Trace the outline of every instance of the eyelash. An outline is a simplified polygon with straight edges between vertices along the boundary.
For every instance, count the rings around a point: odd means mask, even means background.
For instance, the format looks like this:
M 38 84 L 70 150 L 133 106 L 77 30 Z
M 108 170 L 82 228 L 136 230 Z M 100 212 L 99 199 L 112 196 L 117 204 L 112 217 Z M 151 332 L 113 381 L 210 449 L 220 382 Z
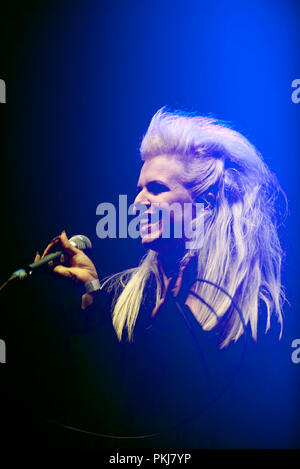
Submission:
M 148 185 L 148 189 L 151 193 L 156 194 L 157 194 L 168 191 L 168 189 L 165 185 L 158 183 L 151 183 Z
M 147 186 L 148 191 L 155 195 L 157 195 L 163 192 L 165 192 L 169 190 L 169 188 L 163 184 L 159 183 L 151 182 L 153 183 L 149 183 Z M 141 188 L 137 188 L 137 193 L 138 193 L 142 190 Z

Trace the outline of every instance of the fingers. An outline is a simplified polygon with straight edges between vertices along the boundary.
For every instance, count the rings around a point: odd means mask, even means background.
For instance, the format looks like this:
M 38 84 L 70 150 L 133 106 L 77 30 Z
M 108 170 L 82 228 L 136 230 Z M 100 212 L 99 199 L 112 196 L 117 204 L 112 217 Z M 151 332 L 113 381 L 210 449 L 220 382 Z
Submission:
M 72 269 L 66 267 L 62 265 L 58 265 L 52 270 L 56 273 L 65 277 L 72 279 L 77 280 L 76 276 L 73 274 Z
M 56 265 L 52 271 L 59 275 L 70 279 L 76 282 L 85 283 L 98 278 L 98 275 L 95 267 L 91 260 L 79 249 L 73 246 L 70 242 L 64 230 L 61 234 L 53 239 L 46 248 L 41 257 L 38 251 L 36 253 L 34 263 L 51 253 L 58 251 L 65 253 L 65 260 L 61 260 L 62 264 Z
M 83 283 L 89 282 L 93 280 L 98 279 L 97 272 L 93 273 L 92 273 L 88 270 L 81 267 L 67 267 L 63 265 L 57 265 L 53 270 L 55 273 L 73 280 L 73 281 Z
M 36 261 L 40 260 L 41 257 L 38 251 L 37 250 L 34 260 L 34 262 L 38 262 Z
M 63 231 L 60 235 L 54 238 L 48 245 L 43 253 L 42 257 L 44 257 L 54 250 L 55 247 L 59 245 L 63 248 L 63 251 L 71 257 L 75 255 L 79 250 L 73 246 L 72 245 L 68 239 L 65 231 Z
M 79 252 L 80 250 L 76 248 L 72 245 L 68 239 L 65 231 L 63 231 L 60 236 L 60 241 L 62 246 L 64 250 L 69 256 L 72 256 Z
M 53 249 L 60 241 L 59 237 L 57 237 L 53 239 L 49 244 L 44 251 L 42 255 L 42 259 L 43 258 L 47 255 L 48 255 L 49 252 L 53 250 Z

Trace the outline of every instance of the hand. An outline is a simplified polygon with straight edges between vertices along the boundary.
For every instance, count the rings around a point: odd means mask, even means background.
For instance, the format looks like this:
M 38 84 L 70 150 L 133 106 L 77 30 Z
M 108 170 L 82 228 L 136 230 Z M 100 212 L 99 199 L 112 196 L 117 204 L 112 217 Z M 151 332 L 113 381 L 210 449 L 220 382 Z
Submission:
M 85 283 L 99 278 L 94 264 L 84 252 L 74 247 L 69 241 L 64 230 L 61 234 L 52 240 L 43 253 L 42 258 L 55 249 L 61 248 L 68 257 L 68 265 L 57 265 L 53 270 L 55 273 L 73 280 L 77 283 Z M 35 261 L 39 260 L 41 257 L 37 252 L 35 259 Z

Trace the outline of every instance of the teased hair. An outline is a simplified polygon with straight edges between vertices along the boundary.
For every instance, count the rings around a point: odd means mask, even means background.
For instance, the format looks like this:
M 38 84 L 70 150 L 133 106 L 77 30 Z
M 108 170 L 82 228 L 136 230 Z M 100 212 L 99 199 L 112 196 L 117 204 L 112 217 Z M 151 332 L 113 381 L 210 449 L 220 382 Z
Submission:
M 215 204 L 204 214 L 204 239 L 200 248 L 193 252 L 197 257 L 197 276 L 213 282 L 226 290 L 235 300 L 243 314 L 243 322 L 227 295 L 210 284 L 196 283 L 193 289 L 212 309 L 199 301 L 195 315 L 204 330 L 210 330 L 216 326 L 217 320 L 212 311 L 216 312 L 218 318 L 226 318 L 221 347 L 228 345 L 231 340 L 237 341 L 244 331 L 243 323 L 250 325 L 253 338 L 257 339 L 257 327 L 260 301 L 265 302 L 267 314 L 266 331 L 270 328 L 270 319 L 273 312 L 276 316 L 282 330 L 282 307 L 284 295 L 281 285 L 281 263 L 283 254 L 277 234 L 275 203 L 280 188 L 276 178 L 270 171 L 255 147 L 241 134 L 215 119 L 188 114 L 168 112 L 161 108 L 153 117 L 147 132 L 142 141 L 140 150 L 142 159 L 146 160 L 159 155 L 177 155 L 184 165 L 185 171 L 182 181 L 189 190 L 194 201 L 203 199 L 208 191 L 215 193 Z M 125 328 L 131 341 L 134 327 L 141 304 L 145 287 L 150 276 L 154 275 L 156 286 L 156 304 L 158 304 L 162 289 L 157 260 L 157 254 L 150 250 L 137 268 L 128 270 L 111 278 L 108 285 L 118 287 L 113 311 L 113 324 L 120 341 Z

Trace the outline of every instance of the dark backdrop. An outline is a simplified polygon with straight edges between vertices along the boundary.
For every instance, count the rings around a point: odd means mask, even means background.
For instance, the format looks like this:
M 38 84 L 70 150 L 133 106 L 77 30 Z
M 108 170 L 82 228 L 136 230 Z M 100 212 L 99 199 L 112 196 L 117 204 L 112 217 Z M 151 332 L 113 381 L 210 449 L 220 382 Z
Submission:
M 291 82 L 299 76 L 299 3 L 291 1 L 217 1 L 212 3 L 194 0 L 136 1 L 32 1 L 10 2 L 6 9 L 1 5 L 0 52 L 0 78 L 5 80 L 7 89 L 7 104 L 0 104 L 1 130 L 1 280 L 5 280 L 11 272 L 32 260 L 37 249 L 41 251 L 51 238 L 65 229 L 69 235 L 83 233 L 90 237 L 94 246 L 93 257 L 101 275 L 106 275 L 136 264 L 144 252 L 137 240 L 98 240 L 96 233 L 96 206 L 103 201 L 117 203 L 119 194 L 128 194 L 128 200 L 133 201 L 139 169 L 139 144 L 153 114 L 162 106 L 210 115 L 229 122 L 256 145 L 273 171 L 277 174 L 289 201 L 289 215 L 279 232 L 286 255 L 283 271 L 283 279 L 290 304 L 284 308 L 290 324 L 284 335 L 286 353 L 281 363 L 274 363 L 274 373 L 283 372 L 288 375 L 295 393 L 291 402 L 282 403 L 291 419 L 291 446 L 295 446 L 296 422 L 292 417 L 299 414 L 296 391 L 299 380 L 300 366 L 291 362 L 291 340 L 300 338 L 299 315 L 300 306 L 299 285 L 299 160 L 300 142 L 299 137 L 300 105 L 291 101 Z M 15 295 L 19 302 L 19 314 L 26 315 L 32 306 L 25 298 L 19 286 L 2 295 L 1 315 L 10 314 L 10 297 Z M 1 367 L 2 377 L 9 365 L 9 361 Z

